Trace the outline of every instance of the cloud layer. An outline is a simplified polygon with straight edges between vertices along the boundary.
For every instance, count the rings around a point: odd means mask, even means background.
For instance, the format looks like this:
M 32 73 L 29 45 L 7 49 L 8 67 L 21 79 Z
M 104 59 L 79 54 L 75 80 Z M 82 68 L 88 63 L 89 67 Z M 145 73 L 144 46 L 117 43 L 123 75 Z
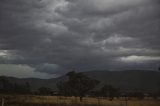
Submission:
M 19 0 L 1 0 L 0 3 L 0 64 L 24 64 L 35 69 L 35 71 L 39 71 L 42 73 L 60 74 L 73 69 L 82 70 L 105 69 L 132 69 L 136 68 L 135 63 L 139 64 L 139 60 L 146 60 L 137 67 L 140 69 L 145 69 L 149 65 L 148 69 L 156 68 L 160 61 L 160 13 L 160 9 L 159 8 L 160 4 L 158 0 L 87 0 Z M 133 62 L 125 63 L 129 60 Z

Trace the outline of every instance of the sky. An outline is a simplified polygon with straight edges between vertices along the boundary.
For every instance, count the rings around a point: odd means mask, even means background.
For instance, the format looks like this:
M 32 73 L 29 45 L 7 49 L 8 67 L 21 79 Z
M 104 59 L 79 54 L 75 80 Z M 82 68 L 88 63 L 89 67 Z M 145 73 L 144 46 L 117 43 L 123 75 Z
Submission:
M 23 78 L 25 77 L 48 78 L 52 78 L 60 76 L 69 71 L 75 70 L 79 71 L 100 70 L 156 70 L 160 65 L 160 0 L 0 0 L 0 75 L 11 76 Z

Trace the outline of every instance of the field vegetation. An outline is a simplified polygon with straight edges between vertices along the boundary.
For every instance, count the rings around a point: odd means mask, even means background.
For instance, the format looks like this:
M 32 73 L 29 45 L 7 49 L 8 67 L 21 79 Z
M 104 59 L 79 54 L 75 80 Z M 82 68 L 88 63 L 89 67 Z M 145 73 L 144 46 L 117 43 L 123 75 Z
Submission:
M 46 96 L 28 95 L 1 95 L 0 98 L 4 98 L 4 106 L 160 106 L 160 100 L 156 99 L 156 100 L 152 98 L 146 98 L 142 100 L 141 100 L 134 98 L 130 98 L 130 99 L 126 101 L 124 97 L 117 98 L 111 101 L 110 99 L 106 98 L 100 98 L 84 97 L 82 102 L 80 101 L 78 97 L 71 97 L 53 96 Z

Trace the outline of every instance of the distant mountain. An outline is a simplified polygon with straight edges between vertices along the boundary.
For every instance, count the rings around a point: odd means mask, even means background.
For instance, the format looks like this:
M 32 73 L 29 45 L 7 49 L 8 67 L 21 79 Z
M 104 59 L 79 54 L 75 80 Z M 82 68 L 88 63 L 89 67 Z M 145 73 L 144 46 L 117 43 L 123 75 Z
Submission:
M 100 81 L 102 83 L 99 85 L 109 84 L 121 89 L 122 90 L 136 91 L 134 90 L 142 91 L 150 91 L 154 92 L 160 89 L 160 72 L 156 71 L 151 71 L 133 70 L 129 70 L 125 71 L 98 71 L 86 72 L 85 74 Z
M 90 77 L 100 81 L 99 87 L 103 86 L 105 84 L 109 84 L 126 91 L 126 90 L 133 91 L 137 90 L 149 92 L 148 91 L 156 92 L 159 88 L 160 90 L 160 72 L 156 71 L 141 71 L 137 70 L 135 71 L 129 70 L 127 71 L 94 71 L 82 72 L 86 75 Z M 34 91 L 41 87 L 46 87 L 50 88 L 54 90 L 56 90 L 56 84 L 57 82 L 66 80 L 67 77 L 66 76 L 62 76 L 58 78 L 46 79 L 28 78 L 20 78 L 10 77 L 0 76 L 8 80 L 12 83 L 23 84 L 27 82 L 30 84 L 32 90 Z
M 29 83 L 32 91 L 36 91 L 38 88 L 43 87 L 52 88 L 50 89 L 56 90 L 56 86 L 57 82 L 59 82 L 61 79 L 63 81 L 65 77 L 65 76 L 57 78 L 45 79 L 31 78 L 20 78 L 12 77 L 0 76 L 0 78 L 6 79 L 7 80 L 13 84 L 16 84 L 14 83 L 18 84 L 22 84 Z

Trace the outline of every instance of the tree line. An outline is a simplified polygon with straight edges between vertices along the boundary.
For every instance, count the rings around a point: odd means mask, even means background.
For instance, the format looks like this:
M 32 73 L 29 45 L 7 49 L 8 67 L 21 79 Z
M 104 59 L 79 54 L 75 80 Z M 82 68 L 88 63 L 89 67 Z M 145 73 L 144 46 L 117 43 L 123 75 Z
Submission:
M 111 85 L 103 85 L 103 86 L 99 88 L 100 81 L 93 79 L 89 77 L 82 73 L 77 73 L 73 71 L 66 74 L 67 78 L 67 80 L 58 82 L 57 85 L 57 89 L 58 89 L 55 93 L 52 89 L 45 87 L 41 87 L 36 91 L 33 92 L 29 83 L 27 82 L 23 84 L 12 83 L 10 82 L 6 79 L 2 77 L 0 77 L 0 93 L 11 94 L 30 94 L 45 95 L 49 95 L 68 96 L 72 96 L 79 97 L 81 102 L 84 99 L 82 98 L 86 96 L 99 97 L 103 97 L 112 100 L 116 97 L 116 98 L 123 97 L 135 97 L 139 99 L 143 99 L 146 95 L 142 92 L 122 92 L 121 93 L 120 88 L 117 88 Z M 156 93 L 151 93 L 148 95 L 146 96 L 151 96 L 155 99 L 156 99 L 160 96 L 160 92 L 154 92 Z
M 23 84 L 12 83 L 10 82 L 6 79 L 2 77 L 0 77 L 0 93 L 3 94 L 30 94 L 31 92 L 30 84 L 27 82 Z
M 51 95 L 53 93 L 52 89 L 44 87 L 37 88 L 39 89 L 37 91 L 33 91 L 32 92 L 31 87 L 29 82 L 22 83 L 20 84 L 16 83 L 12 83 L 7 79 L 4 77 L 0 77 L 0 94 L 30 94 L 45 95 Z
M 82 101 L 82 98 L 86 96 L 99 97 L 108 98 L 109 100 L 113 100 L 114 98 L 125 97 L 131 98 L 132 97 L 136 97 L 138 99 L 144 99 L 145 96 L 151 96 L 155 99 L 158 99 L 156 98 L 160 97 L 160 91 L 158 92 L 152 93 L 148 93 L 148 95 L 146 95 L 142 92 L 136 91 L 138 92 L 121 92 L 120 88 L 117 88 L 111 85 L 103 85 L 103 86 L 99 88 L 98 86 L 100 83 L 100 82 L 87 76 L 82 73 L 77 73 L 73 71 L 67 74 L 68 78 L 68 80 L 57 83 L 57 87 L 58 89 L 59 95 L 64 96 L 71 96 L 80 97 L 80 101 Z

